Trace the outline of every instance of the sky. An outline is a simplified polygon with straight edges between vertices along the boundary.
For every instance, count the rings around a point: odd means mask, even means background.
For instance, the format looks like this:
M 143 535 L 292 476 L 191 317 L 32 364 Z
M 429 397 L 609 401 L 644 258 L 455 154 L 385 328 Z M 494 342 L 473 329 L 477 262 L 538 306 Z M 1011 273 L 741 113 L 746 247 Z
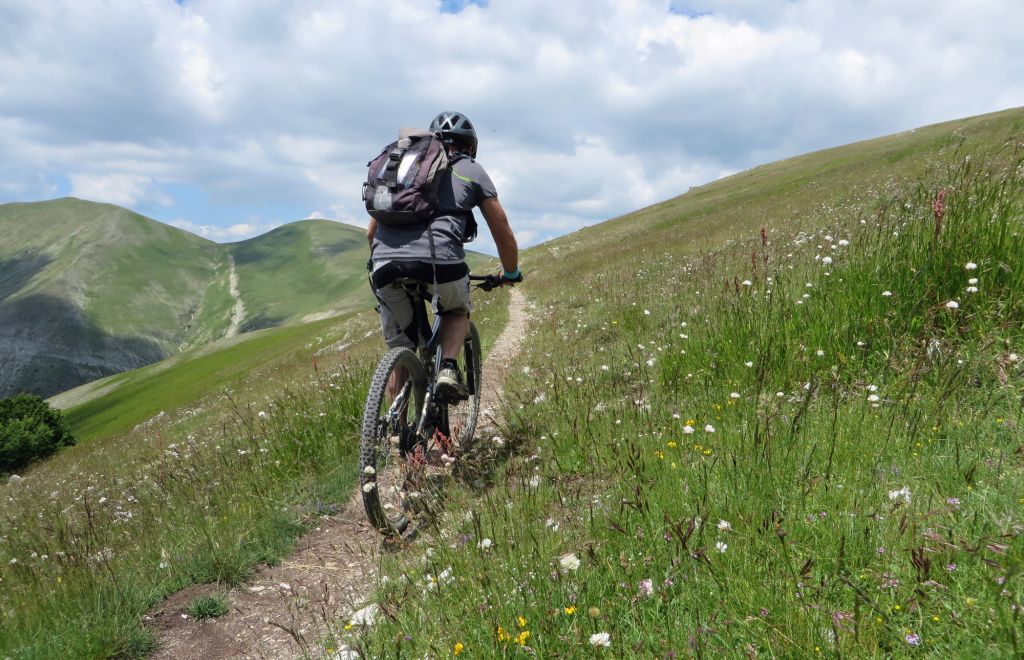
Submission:
M 0 4 L 0 203 L 70 196 L 113 203 L 217 241 L 239 241 L 296 219 L 325 218 L 366 226 L 360 194 L 368 161 L 405 126 L 425 127 L 442 110 L 465 112 L 480 134 L 479 161 L 491 175 L 522 247 L 685 193 L 689 188 L 774 160 L 934 123 L 1024 105 L 1023 1 L 1019 0 L 662 0 L 415 0 L 319 2 L 259 0 L 3 0 Z M 472 247 L 494 253 L 486 230 Z

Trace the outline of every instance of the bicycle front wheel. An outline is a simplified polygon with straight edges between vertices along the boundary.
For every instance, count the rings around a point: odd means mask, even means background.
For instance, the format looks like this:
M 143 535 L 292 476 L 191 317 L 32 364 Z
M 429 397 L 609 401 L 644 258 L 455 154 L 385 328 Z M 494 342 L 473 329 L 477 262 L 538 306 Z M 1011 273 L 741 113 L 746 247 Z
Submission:
M 470 451 L 473 446 L 480 404 L 482 385 L 482 362 L 480 338 L 475 324 L 471 322 L 461 355 L 459 356 L 460 368 L 464 374 L 469 395 L 468 399 L 449 405 L 447 412 L 450 438 L 456 452 L 463 455 Z
M 418 418 L 422 409 L 426 388 L 426 380 L 422 365 L 414 352 L 406 348 L 393 348 L 385 354 L 374 373 L 368 393 L 361 431 L 359 480 L 365 511 L 370 522 L 386 537 L 400 536 L 408 525 L 406 495 L 407 466 L 406 455 L 414 449 L 417 440 L 415 436 Z

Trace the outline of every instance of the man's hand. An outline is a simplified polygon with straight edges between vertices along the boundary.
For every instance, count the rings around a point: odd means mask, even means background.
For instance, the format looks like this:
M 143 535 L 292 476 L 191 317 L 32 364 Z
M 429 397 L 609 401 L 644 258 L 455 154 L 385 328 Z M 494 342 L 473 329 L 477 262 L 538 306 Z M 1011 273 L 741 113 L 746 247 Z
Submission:
M 521 283 L 524 279 L 520 269 L 517 268 L 514 272 L 503 271 L 501 278 L 503 284 L 508 283 L 508 284 Z

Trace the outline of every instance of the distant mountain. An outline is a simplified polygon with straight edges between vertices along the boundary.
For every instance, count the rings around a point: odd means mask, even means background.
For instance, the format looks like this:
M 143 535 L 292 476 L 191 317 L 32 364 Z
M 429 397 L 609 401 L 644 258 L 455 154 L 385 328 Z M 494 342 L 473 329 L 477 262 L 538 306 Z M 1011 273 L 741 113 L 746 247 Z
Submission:
M 47 202 L 0 204 L 0 397 L 23 391 L 48 396 L 94 379 L 148 364 L 185 350 L 235 333 L 308 320 L 372 304 L 364 268 L 367 252 L 363 229 L 328 221 L 301 221 L 283 226 L 262 236 L 232 244 L 218 244 L 113 205 L 63 198 Z

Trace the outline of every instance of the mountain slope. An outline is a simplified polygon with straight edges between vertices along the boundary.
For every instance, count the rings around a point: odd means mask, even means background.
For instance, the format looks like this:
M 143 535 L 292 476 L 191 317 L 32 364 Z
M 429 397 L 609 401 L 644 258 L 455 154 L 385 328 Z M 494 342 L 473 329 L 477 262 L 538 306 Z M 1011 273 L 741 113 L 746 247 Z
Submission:
M 367 251 L 364 229 L 331 221 L 305 220 L 286 224 L 261 236 L 231 244 L 218 244 L 113 205 L 68 198 L 43 202 L 0 204 L 0 355 L 6 367 L 0 374 L 0 398 L 22 390 L 48 396 L 99 378 L 143 366 L 240 332 L 310 321 L 372 306 L 374 300 L 366 284 L 365 264 Z M 487 261 L 483 255 L 469 254 L 471 266 Z

